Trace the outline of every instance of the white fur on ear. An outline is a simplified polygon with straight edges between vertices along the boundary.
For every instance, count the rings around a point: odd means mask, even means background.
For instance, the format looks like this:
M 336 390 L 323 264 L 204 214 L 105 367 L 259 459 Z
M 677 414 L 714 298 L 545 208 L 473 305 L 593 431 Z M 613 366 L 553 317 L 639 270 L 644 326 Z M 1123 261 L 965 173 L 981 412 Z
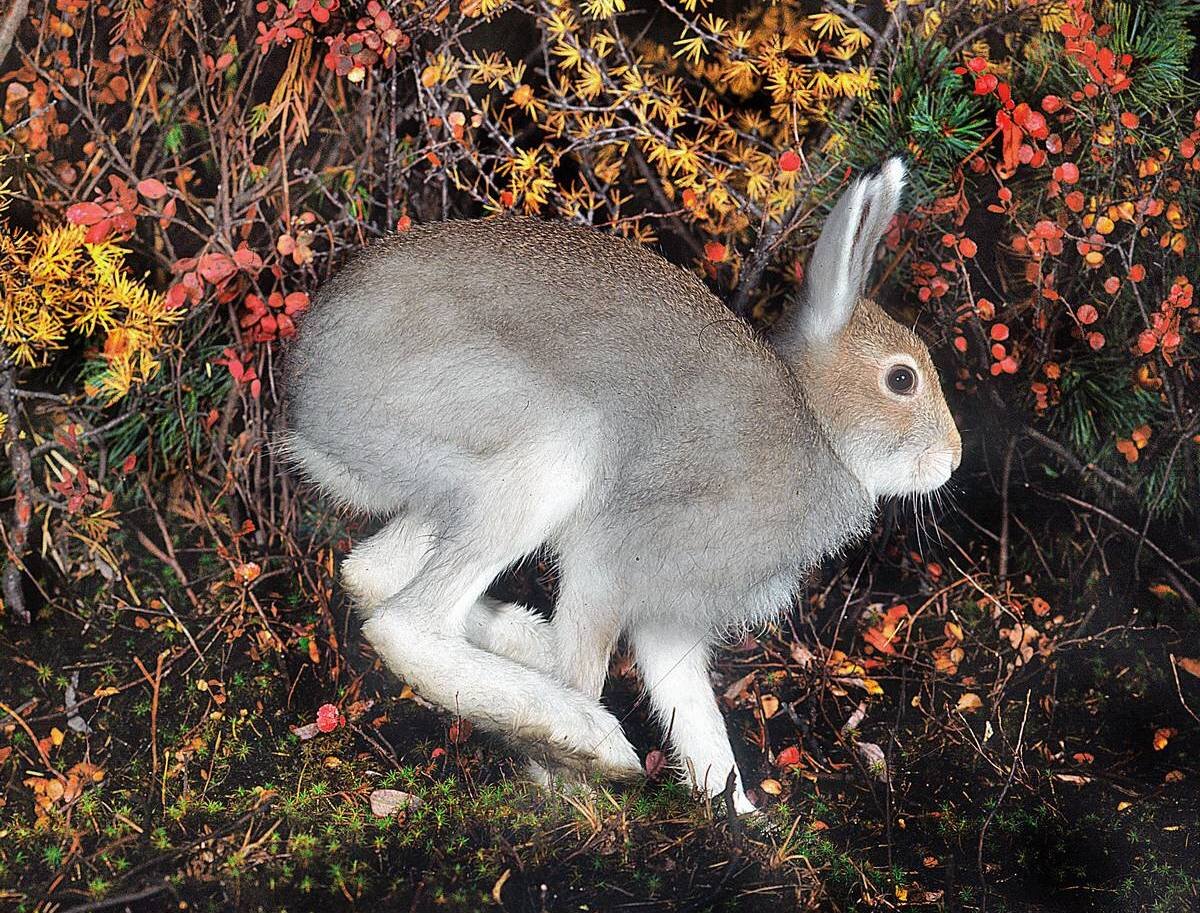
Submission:
M 876 249 L 898 207 L 907 172 L 901 158 L 892 158 L 883 163 L 879 168 L 855 181 L 839 200 L 827 220 L 807 268 L 803 301 L 798 318 L 801 333 L 808 344 L 836 337 L 848 322 L 858 300 L 864 293 Z

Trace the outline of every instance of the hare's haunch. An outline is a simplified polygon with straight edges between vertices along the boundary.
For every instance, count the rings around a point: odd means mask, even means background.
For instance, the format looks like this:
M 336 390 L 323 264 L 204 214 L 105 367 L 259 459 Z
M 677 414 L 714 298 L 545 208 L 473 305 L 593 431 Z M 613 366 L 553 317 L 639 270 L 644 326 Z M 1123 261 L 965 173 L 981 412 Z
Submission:
M 898 205 L 905 172 L 895 159 L 851 185 L 832 212 L 809 264 L 803 299 L 764 340 L 731 314 L 695 276 L 635 244 L 571 225 L 525 220 L 463 221 L 423 226 L 375 245 L 323 287 L 289 356 L 290 456 L 329 497 L 386 521 L 380 531 L 355 547 L 342 568 L 345 584 L 362 609 L 365 635 L 390 667 L 431 701 L 520 742 L 543 764 L 622 777 L 640 774 L 639 758 L 599 698 L 617 637 L 628 637 L 656 715 L 669 730 L 675 757 L 690 783 L 718 795 L 736 767 L 708 673 L 711 650 L 722 636 L 786 609 L 805 571 L 867 531 L 879 497 L 937 489 L 958 465 L 961 444 L 925 345 L 863 295 L 874 252 Z M 545 544 L 558 554 L 562 586 L 552 622 L 519 605 L 496 604 L 483 594 L 498 573 Z M 739 781 L 733 798 L 739 811 L 752 809 Z

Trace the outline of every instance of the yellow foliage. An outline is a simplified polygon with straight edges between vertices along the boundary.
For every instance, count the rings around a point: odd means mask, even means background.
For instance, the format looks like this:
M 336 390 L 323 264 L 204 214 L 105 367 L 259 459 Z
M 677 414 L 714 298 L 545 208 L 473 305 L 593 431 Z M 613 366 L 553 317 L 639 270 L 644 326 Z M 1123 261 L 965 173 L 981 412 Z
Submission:
M 75 225 L 43 229 L 36 234 L 0 229 L 0 338 L 14 363 L 29 367 L 45 366 L 66 344 L 70 334 L 87 339 L 103 332 L 102 356 L 106 367 L 89 385 L 88 392 L 111 403 L 125 396 L 134 384 L 147 382 L 159 369 L 157 356 L 166 345 L 166 331 L 179 320 L 181 313 L 168 309 L 164 298 L 129 277 L 124 268 L 125 250 L 109 239 L 99 244 L 85 243 L 85 228 Z
M 526 11 L 535 19 L 547 50 L 547 81 L 538 85 L 523 77 L 526 64 L 503 49 L 478 50 L 458 61 L 449 45 L 427 60 L 421 81 L 448 109 L 473 96 L 491 131 L 506 147 L 495 160 L 479 146 L 464 144 L 468 157 L 478 157 L 475 171 L 455 169 L 456 180 L 493 210 L 513 209 L 589 219 L 635 237 L 650 236 L 650 224 L 634 217 L 637 207 L 627 205 L 630 184 L 645 186 L 649 173 L 671 200 L 690 190 L 679 217 L 697 224 L 706 235 L 730 237 L 782 215 L 795 202 L 796 182 L 778 168 L 778 156 L 824 125 L 846 99 L 866 95 L 874 86 L 865 55 L 871 42 L 863 31 L 833 12 L 812 13 L 811 5 L 800 0 L 746 6 L 725 17 L 708 11 L 704 0 L 672 0 L 679 31 L 631 40 L 614 32 L 609 18 L 625 9 L 623 0 L 549 1 Z

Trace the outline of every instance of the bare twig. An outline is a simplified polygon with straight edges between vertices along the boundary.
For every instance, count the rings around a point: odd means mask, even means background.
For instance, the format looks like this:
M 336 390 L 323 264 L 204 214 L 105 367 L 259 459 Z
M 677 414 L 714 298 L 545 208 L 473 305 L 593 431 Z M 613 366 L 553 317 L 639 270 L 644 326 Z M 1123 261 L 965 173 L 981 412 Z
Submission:
M 1003 582 L 1007 577 L 1008 571 L 1010 514 L 1009 503 L 1009 491 L 1012 465 L 1016 440 L 1016 436 L 1010 436 L 1006 449 L 1003 466 L 1001 483 L 1002 515 L 999 538 L 998 579 Z
M 986 913 L 988 892 L 986 876 L 983 863 L 983 849 L 988 829 L 1001 806 L 1010 788 L 1017 768 L 1019 764 L 1026 724 L 1030 705 L 1031 691 L 1027 691 L 1023 715 L 1013 754 L 1013 760 L 1000 795 L 981 827 L 977 849 L 977 863 L 981 884 L 980 913 Z

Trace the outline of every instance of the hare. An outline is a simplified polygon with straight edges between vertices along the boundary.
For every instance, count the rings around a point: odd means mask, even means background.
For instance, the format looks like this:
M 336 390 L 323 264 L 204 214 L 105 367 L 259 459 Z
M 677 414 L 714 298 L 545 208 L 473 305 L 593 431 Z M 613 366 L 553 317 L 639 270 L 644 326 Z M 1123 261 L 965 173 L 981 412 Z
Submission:
M 925 344 L 863 296 L 875 249 L 896 210 L 906 174 L 900 160 L 891 160 L 851 185 L 831 212 L 811 259 L 801 303 L 764 338 L 727 310 L 696 276 L 636 244 L 573 225 L 518 219 L 432 223 L 377 243 L 324 285 L 288 356 L 289 429 L 285 450 L 317 487 L 346 506 L 385 520 L 382 530 L 354 547 L 342 566 L 344 584 L 359 606 L 365 636 L 388 666 L 431 702 L 523 744 L 540 768 L 634 778 L 643 769 L 619 722 L 599 701 L 616 641 L 625 636 L 680 770 L 693 786 L 713 797 L 723 793 L 731 776 L 737 812 L 751 812 L 709 676 L 710 655 L 722 638 L 787 609 L 806 572 L 868 531 L 879 499 L 941 487 L 960 462 L 961 442 Z M 562 587 L 552 619 L 484 596 L 496 575 L 544 545 L 557 552 Z

